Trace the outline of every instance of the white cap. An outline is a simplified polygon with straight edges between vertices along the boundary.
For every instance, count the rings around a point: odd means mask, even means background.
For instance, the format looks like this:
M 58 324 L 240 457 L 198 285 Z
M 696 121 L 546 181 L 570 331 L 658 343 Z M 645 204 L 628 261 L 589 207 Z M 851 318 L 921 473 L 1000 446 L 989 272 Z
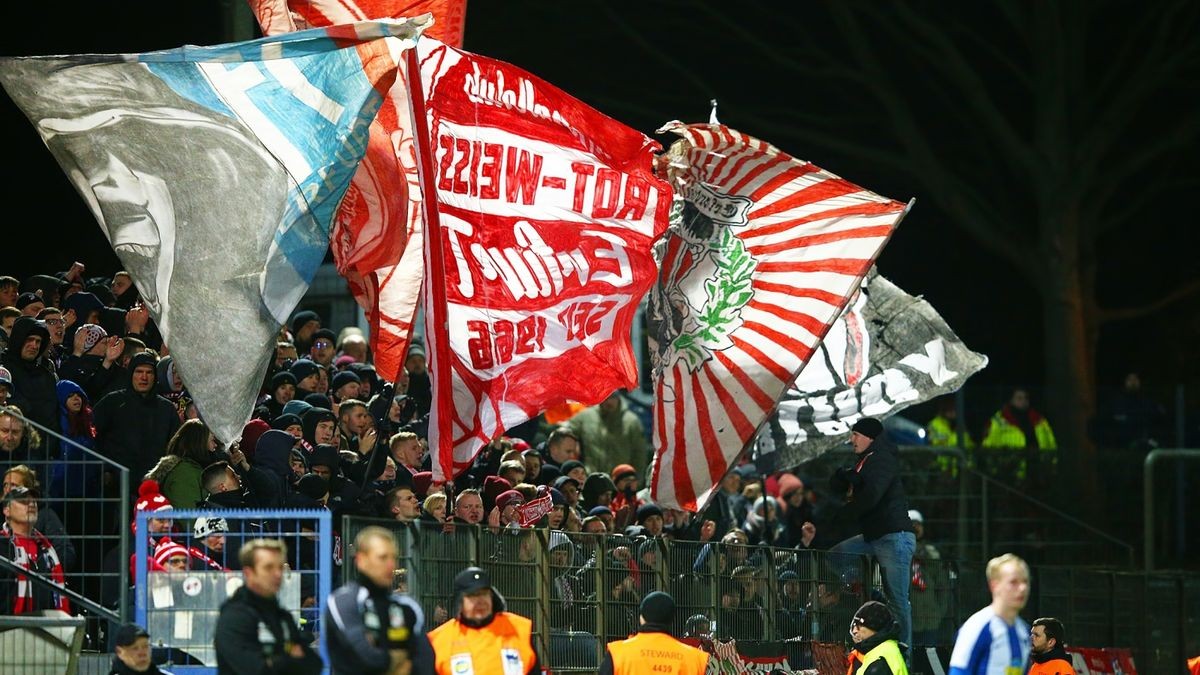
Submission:
M 197 538 L 203 538 L 211 535 L 224 533 L 228 531 L 228 526 L 227 521 L 223 518 L 212 518 L 200 517 L 194 522 L 193 529 L 193 535 Z
M 923 515 L 919 511 L 911 508 L 908 512 L 908 515 L 911 521 L 918 522 L 923 524 L 924 520 Z

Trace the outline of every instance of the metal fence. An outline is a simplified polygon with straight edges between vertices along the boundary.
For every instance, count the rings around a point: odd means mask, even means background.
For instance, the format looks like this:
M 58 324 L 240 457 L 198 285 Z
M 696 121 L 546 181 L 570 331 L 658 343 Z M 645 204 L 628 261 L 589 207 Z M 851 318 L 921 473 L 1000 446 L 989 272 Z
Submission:
M 864 558 L 817 551 L 536 530 L 504 529 L 494 533 L 486 527 L 458 525 L 450 533 L 437 523 L 403 523 L 346 516 L 341 527 L 347 543 L 366 525 L 380 525 L 393 531 L 401 543 L 401 564 L 395 587 L 421 602 L 431 629 L 454 614 L 452 579 L 462 568 L 475 564 L 489 570 L 509 609 L 532 619 L 543 661 L 555 672 L 595 672 L 607 642 L 627 637 L 635 628 L 640 597 L 654 590 L 668 590 L 678 602 L 673 632 L 679 636 L 736 640 L 739 647 L 770 644 L 783 652 L 794 669 L 813 667 L 813 646 L 822 643 L 847 643 L 849 621 L 863 601 L 882 598 L 879 571 Z M 1054 615 L 1067 623 L 1069 645 L 1130 647 L 1144 672 L 1175 672 L 1185 653 L 1200 653 L 1200 577 L 1035 565 L 1026 619 Z M 915 645 L 946 648 L 952 647 L 959 624 L 990 601 L 983 565 L 925 556 L 913 568 L 910 591 Z M 350 562 L 342 570 L 352 575 Z
M 3 468 L 6 488 L 20 484 L 38 492 L 39 515 L 35 527 L 51 541 L 63 566 L 68 587 L 99 607 L 90 608 L 74 602 L 86 622 L 81 648 L 86 651 L 106 651 L 108 630 L 113 618 L 126 619 L 130 616 L 129 606 L 119 589 L 128 585 L 129 567 L 120 560 L 128 561 L 130 544 L 129 515 L 132 510 L 132 489 L 128 469 L 88 448 L 19 414 L 14 406 L 6 406 L 2 412 L 22 421 L 24 441 L 30 442 L 29 459 L 20 463 L 6 463 Z
M 278 597 L 281 605 L 292 612 L 300 629 L 319 637 L 322 633 L 320 621 L 341 557 L 329 510 L 174 510 L 167 512 L 138 512 L 135 522 L 134 552 L 134 556 L 135 582 L 131 590 L 136 622 L 147 628 L 152 646 L 161 652 L 168 668 L 177 673 L 215 673 L 216 661 L 213 638 L 221 604 L 242 585 L 243 576 L 237 559 L 240 546 L 255 538 L 279 539 L 286 545 L 288 568 Z M 178 570 L 168 557 L 163 568 L 151 570 L 151 557 L 173 543 L 187 550 L 186 564 Z M 225 533 L 195 539 L 191 522 L 198 518 L 225 520 Z
M 0 674 L 43 675 L 75 675 L 80 672 L 80 654 L 85 636 L 86 620 L 78 616 L 64 616 L 0 616 Z

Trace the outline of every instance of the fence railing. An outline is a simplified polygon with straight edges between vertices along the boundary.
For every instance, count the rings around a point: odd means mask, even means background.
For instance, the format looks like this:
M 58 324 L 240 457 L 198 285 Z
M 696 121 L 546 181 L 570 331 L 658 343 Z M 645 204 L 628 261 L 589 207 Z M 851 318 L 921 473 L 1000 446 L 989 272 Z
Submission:
M 128 586 L 129 567 L 117 561 L 129 559 L 130 544 L 129 515 L 132 510 L 132 487 L 128 468 L 65 436 L 18 413 L 9 405 L 4 413 L 22 421 L 23 443 L 29 443 L 28 460 L 6 464 L 4 470 L 9 482 L 36 489 L 39 495 L 39 514 L 35 527 L 50 540 L 64 569 L 68 590 L 78 594 L 75 604 L 87 621 L 83 648 L 104 651 L 107 647 L 106 633 L 112 624 L 130 619 L 130 607 L 118 589 Z M 32 471 L 32 476 L 17 468 L 22 465 Z
M 79 671 L 80 654 L 85 636 L 86 620 L 78 616 L 64 616 L 10 616 L 0 615 L 0 673 L 20 673 L 24 675 L 76 675 Z
M 652 590 L 668 590 L 677 601 L 675 635 L 737 641 L 738 646 L 775 645 L 794 669 L 812 667 L 812 645 L 847 642 L 849 621 L 863 601 L 881 598 L 879 571 L 863 558 L 816 551 L 536 530 L 499 529 L 458 525 L 448 533 L 440 523 L 406 523 L 345 516 L 341 527 L 347 543 L 366 525 L 380 525 L 393 531 L 401 543 L 401 565 L 395 586 L 422 604 L 430 629 L 455 614 L 452 581 L 455 574 L 471 564 L 488 569 L 499 592 L 507 598 L 509 609 L 532 619 L 543 659 L 554 672 L 589 672 L 597 669 L 606 642 L 624 638 L 634 630 L 640 598 Z M 1033 592 L 1024 614 L 1029 621 L 1038 616 L 1058 616 L 1067 624 L 1073 645 L 1130 647 L 1145 672 L 1171 672 L 1187 650 L 1200 650 L 1200 576 L 1147 575 L 1135 572 L 1033 565 Z M 958 626 L 975 611 L 991 602 L 983 565 L 933 557 L 929 549 L 921 549 L 910 581 L 914 642 L 918 646 L 952 647 Z
M 147 628 L 152 646 L 163 651 L 174 672 L 214 672 L 217 664 L 213 641 L 220 606 L 242 585 L 243 577 L 237 555 L 242 545 L 255 538 L 281 539 L 287 548 L 287 568 L 278 597 L 281 605 L 293 613 L 300 629 L 318 636 L 322 634 L 320 622 L 331 589 L 335 568 L 342 562 L 329 510 L 246 510 L 174 510 L 166 512 L 138 512 L 135 522 L 134 551 L 135 582 L 131 590 L 136 622 Z M 168 558 L 164 569 L 151 569 L 150 559 L 159 546 L 174 543 L 188 550 L 187 566 L 176 572 Z M 223 519 L 225 532 L 195 539 L 190 522 L 198 518 Z M 320 652 L 325 656 L 324 641 Z

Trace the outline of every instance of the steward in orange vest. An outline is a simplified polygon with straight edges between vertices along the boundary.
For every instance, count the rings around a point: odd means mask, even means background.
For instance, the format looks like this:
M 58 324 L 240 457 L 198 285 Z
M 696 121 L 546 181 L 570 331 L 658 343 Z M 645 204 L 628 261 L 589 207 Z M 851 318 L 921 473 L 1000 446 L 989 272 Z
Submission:
M 1069 656 L 1064 649 L 1063 640 L 1065 633 L 1065 628 L 1059 619 L 1047 617 L 1038 619 L 1033 622 L 1031 630 L 1031 648 L 1032 666 L 1026 675 L 1076 675 Z
M 709 656 L 702 650 L 683 644 L 670 635 L 669 631 L 675 608 L 674 600 L 669 594 L 662 592 L 653 592 L 645 596 L 640 607 L 640 625 L 638 634 L 628 639 L 609 643 L 599 671 L 600 675 L 664 674 L 671 675 L 702 675 L 706 670 Z
M 528 675 L 541 672 L 532 637 L 532 623 L 530 619 L 505 611 L 505 600 L 492 586 L 487 572 L 477 567 L 468 567 L 458 574 L 454 580 L 456 617 L 427 634 L 435 654 L 435 670 L 438 675 Z

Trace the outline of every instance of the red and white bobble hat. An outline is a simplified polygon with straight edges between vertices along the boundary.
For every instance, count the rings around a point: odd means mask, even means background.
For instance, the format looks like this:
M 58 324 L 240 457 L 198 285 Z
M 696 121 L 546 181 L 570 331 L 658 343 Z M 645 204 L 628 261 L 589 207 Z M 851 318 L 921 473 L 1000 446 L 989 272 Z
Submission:
M 150 479 L 146 479 L 140 484 L 138 492 L 138 497 L 135 503 L 135 512 L 148 511 L 157 511 L 170 510 L 173 508 L 170 502 L 162 495 L 160 487 L 157 481 Z
M 156 547 L 154 553 L 154 561 L 160 566 L 165 566 L 168 560 L 173 557 L 180 556 L 189 557 L 189 552 L 187 548 L 179 544 L 168 539 L 163 539 Z

